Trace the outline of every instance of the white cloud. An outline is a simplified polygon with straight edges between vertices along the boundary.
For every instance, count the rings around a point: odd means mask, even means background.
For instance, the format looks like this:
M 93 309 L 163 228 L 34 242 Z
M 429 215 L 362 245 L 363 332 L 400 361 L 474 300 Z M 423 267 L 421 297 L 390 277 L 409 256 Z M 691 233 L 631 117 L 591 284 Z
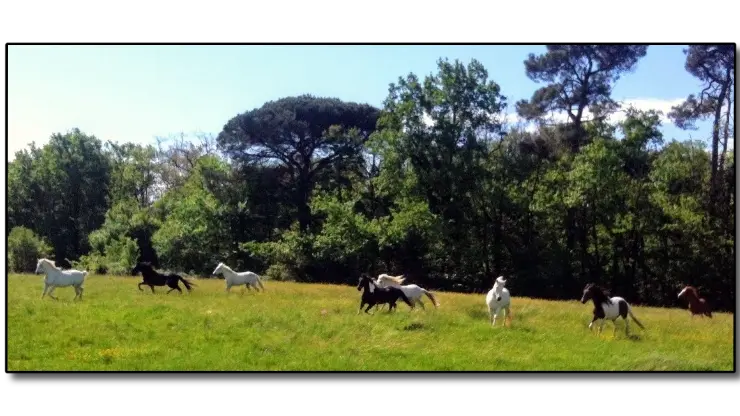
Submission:
M 687 131 L 679 133 L 680 129 L 668 118 L 668 114 L 674 106 L 681 104 L 686 98 L 661 99 L 659 98 L 629 98 L 618 101 L 621 107 L 618 111 L 610 115 L 608 119 L 609 123 L 617 123 L 623 121 L 626 117 L 626 111 L 630 106 L 642 111 L 653 110 L 660 111 L 661 128 L 666 135 L 665 139 L 670 140 L 675 137 L 678 138 L 700 137 L 704 138 L 709 137 L 711 130 L 711 120 L 703 120 L 697 123 L 698 131 Z M 507 125 L 521 127 L 530 132 L 536 131 L 536 126 L 534 122 L 528 122 L 517 115 L 513 108 L 509 107 L 508 111 L 503 118 Z M 552 123 L 559 122 L 564 122 L 568 120 L 568 116 L 563 112 L 548 115 L 548 121 Z M 432 119 L 428 114 L 424 114 L 423 119 L 424 123 L 428 126 L 432 125 Z M 735 147 L 734 139 L 730 137 L 727 147 L 729 151 Z M 583 119 L 587 120 L 591 119 L 592 115 L 586 108 L 583 115 Z
M 631 107 L 641 111 L 655 110 L 661 112 L 660 118 L 663 124 L 671 123 L 667 116 L 673 107 L 683 102 L 684 98 L 669 99 L 647 98 L 629 98 L 631 99 L 617 100 L 621 107 L 618 111 L 610 115 L 608 119 L 609 123 L 616 123 L 626 120 L 626 110 Z M 510 113 L 506 115 L 508 124 L 513 125 L 521 124 L 527 131 L 534 131 L 535 127 L 533 123 L 528 123 L 516 113 Z M 565 122 L 569 119 L 565 112 L 555 112 L 548 117 L 551 122 Z M 586 109 L 583 115 L 584 120 L 589 120 L 592 116 L 590 111 Z
M 667 116 L 673 106 L 677 105 L 684 101 L 684 98 L 667 99 L 649 98 L 631 98 L 618 101 L 621 107 L 618 111 L 612 114 L 607 120 L 611 123 L 623 122 L 626 118 L 626 111 L 630 106 L 642 111 L 653 110 L 661 111 L 661 122 L 665 125 L 671 123 Z M 513 111 L 506 114 L 504 118 L 506 124 L 510 126 L 518 126 L 523 128 L 527 131 L 532 132 L 536 130 L 536 125 L 523 119 Z M 552 122 L 565 122 L 569 119 L 565 112 L 558 112 L 550 115 L 549 120 Z M 426 112 L 423 116 L 423 121 L 427 126 L 431 126 L 433 122 L 430 116 Z M 590 119 L 593 115 L 586 109 L 583 116 L 584 120 Z

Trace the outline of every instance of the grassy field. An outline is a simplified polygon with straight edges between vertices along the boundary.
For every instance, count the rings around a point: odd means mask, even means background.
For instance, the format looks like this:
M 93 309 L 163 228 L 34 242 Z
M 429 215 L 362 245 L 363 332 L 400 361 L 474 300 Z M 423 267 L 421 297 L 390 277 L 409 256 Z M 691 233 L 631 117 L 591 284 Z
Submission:
M 41 299 L 42 276 L 11 274 L 8 278 L 7 367 L 8 371 L 34 370 L 273 370 L 357 370 L 526 371 L 557 370 L 575 371 L 640 370 L 733 371 L 733 315 L 718 313 L 714 319 L 692 319 L 686 310 L 634 306 L 634 312 L 647 329 L 630 326 L 636 337 L 626 338 L 621 320 L 615 337 L 610 321 L 600 336 L 587 330 L 593 305 L 512 297 L 514 318 L 511 327 L 490 328 L 484 295 L 436 292 L 441 307 L 435 311 L 428 300 L 426 310 L 412 310 L 400 303 L 397 313 L 356 314 L 361 293 L 349 286 L 266 282 L 266 293 L 241 292 L 241 287 L 226 295 L 224 280 L 197 280 L 193 294 L 168 294 L 160 287 L 155 295 L 137 290 L 138 278 L 88 277 L 83 302 L 73 302 L 74 290 L 60 287 L 54 293 L 60 300 Z

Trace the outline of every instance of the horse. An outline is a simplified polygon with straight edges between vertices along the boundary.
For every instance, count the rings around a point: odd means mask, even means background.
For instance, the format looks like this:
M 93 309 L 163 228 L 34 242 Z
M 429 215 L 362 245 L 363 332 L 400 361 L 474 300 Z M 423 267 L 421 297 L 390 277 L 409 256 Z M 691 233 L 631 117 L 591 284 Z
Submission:
M 510 292 L 505 288 L 506 280 L 503 279 L 503 276 L 499 276 L 496 280 L 492 289 L 488 291 L 486 298 L 486 303 L 488 307 L 490 317 L 491 325 L 494 326 L 499 312 L 503 309 L 505 313 L 505 317 L 504 326 L 508 320 L 510 326 L 511 321 L 510 300 Z
M 689 285 L 685 285 L 678 295 L 678 299 L 686 298 L 688 300 L 689 308 L 692 318 L 696 315 L 712 317 L 711 307 L 706 301 L 705 299 L 700 297 L 697 289 Z
M 229 292 L 232 286 L 236 286 L 243 285 L 251 291 L 251 286 L 254 286 L 257 291 L 259 286 L 264 292 L 264 287 L 259 275 L 250 271 L 242 272 L 236 272 L 232 269 L 223 263 L 219 263 L 215 270 L 213 271 L 212 275 L 217 275 L 220 273 L 223 275 L 226 282 L 226 291 Z
M 601 288 L 592 283 L 588 283 L 584 289 L 581 303 L 585 304 L 588 300 L 592 300 L 594 304 L 593 318 L 589 326 L 590 331 L 595 321 L 600 320 L 600 324 L 598 333 L 601 334 L 605 320 L 611 320 L 614 324 L 614 335 L 616 335 L 616 320 L 621 316 L 625 322 L 625 333 L 629 337 L 629 325 L 628 314 L 642 330 L 644 327 L 633 313 L 630 305 L 621 297 L 608 297 Z
M 87 271 L 71 270 L 62 270 L 56 266 L 54 262 L 46 258 L 38 259 L 36 271 L 34 272 L 37 274 L 41 271 L 45 272 L 44 287 L 41 298 L 48 294 L 53 300 L 59 300 L 52 294 L 56 287 L 62 287 L 73 286 L 76 294 L 74 300 L 78 298 L 82 301 L 82 295 L 84 290 L 82 286 L 88 273 Z
M 394 287 L 381 288 L 366 274 L 362 273 L 358 283 L 357 290 L 361 291 L 364 289 L 361 300 L 360 308 L 357 314 L 359 314 L 365 304 L 369 304 L 364 313 L 369 313 L 370 309 L 377 304 L 389 304 L 389 313 L 396 307 L 396 301 L 400 298 L 413 309 L 414 305 L 404 293 L 402 290 Z
M 376 281 L 378 286 L 382 288 L 389 287 L 394 287 L 402 290 L 412 303 L 420 305 L 424 310 L 425 307 L 421 300 L 422 295 L 426 295 L 431 301 L 436 309 L 439 305 L 432 293 L 423 288 L 414 284 L 402 285 L 405 279 L 403 275 L 397 276 L 392 276 L 385 274 L 381 274 Z
M 168 294 L 175 289 L 182 293 L 182 291 L 179 286 L 179 281 L 182 281 L 189 293 L 192 287 L 197 285 L 176 274 L 165 275 L 154 270 L 150 263 L 146 262 L 139 262 L 130 273 L 135 276 L 140 272 L 141 272 L 143 280 L 138 286 L 139 290 L 142 291 L 141 285 L 148 285 L 153 293 L 155 293 L 154 286 L 162 286 L 166 285 L 171 288 L 167 293 Z

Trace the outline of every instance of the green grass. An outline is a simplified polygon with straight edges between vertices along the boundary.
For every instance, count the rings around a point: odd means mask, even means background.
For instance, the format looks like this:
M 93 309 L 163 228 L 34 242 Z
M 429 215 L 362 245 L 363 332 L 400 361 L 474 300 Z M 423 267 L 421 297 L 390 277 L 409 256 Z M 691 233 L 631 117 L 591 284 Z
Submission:
M 42 276 L 12 274 L 8 277 L 8 332 L 7 367 L 9 371 L 142 370 L 301 370 L 437 370 L 446 371 L 641 370 L 733 371 L 733 314 L 717 313 L 713 320 L 692 318 L 686 310 L 634 306 L 634 311 L 647 330 L 631 326 L 634 338 L 626 338 L 621 320 L 615 337 L 609 321 L 600 336 L 587 330 L 592 305 L 514 297 L 512 327 L 490 327 L 484 295 L 437 292 L 440 308 L 435 310 L 427 300 L 427 310 L 411 310 L 403 303 L 395 313 L 356 314 L 361 294 L 351 286 L 266 282 L 266 292 L 240 294 L 241 287 L 226 295 L 224 280 L 197 280 L 193 294 L 168 294 L 160 287 L 155 295 L 136 289 L 140 278 L 88 277 L 83 302 L 73 302 L 74 293 L 71 288 L 58 288 L 55 293 L 59 300 L 41 299 Z

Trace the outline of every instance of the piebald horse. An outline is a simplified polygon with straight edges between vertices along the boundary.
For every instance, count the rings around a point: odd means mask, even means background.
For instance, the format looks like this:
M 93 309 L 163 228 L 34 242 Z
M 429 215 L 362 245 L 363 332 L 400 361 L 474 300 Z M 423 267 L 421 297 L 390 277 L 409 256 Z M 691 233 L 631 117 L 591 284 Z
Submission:
M 625 322 L 625 331 L 627 336 L 629 336 L 629 325 L 628 314 L 640 328 L 645 329 L 633 313 L 630 305 L 621 297 L 608 297 L 601 288 L 591 283 L 585 286 L 581 300 L 581 304 L 585 304 L 588 300 L 592 300 L 594 305 L 593 318 L 589 326 L 590 331 L 595 321 L 600 320 L 600 324 L 598 332 L 600 335 L 606 320 L 611 320 L 614 324 L 614 335 L 616 335 L 616 319 L 622 317 Z
M 505 288 L 506 280 L 500 275 L 496 280 L 492 289 L 487 294 L 486 299 L 486 303 L 488 307 L 492 327 L 494 326 L 499 312 L 503 309 L 505 313 L 504 320 L 505 327 L 507 322 L 511 325 L 510 298 L 510 292 Z
M 264 291 L 264 287 L 259 275 L 250 271 L 240 272 L 236 272 L 232 269 L 223 263 L 220 262 L 212 274 L 217 276 L 220 272 L 223 275 L 226 282 L 226 291 L 229 292 L 232 286 L 238 286 L 243 285 L 251 291 L 251 286 L 255 286 L 255 290 L 259 290 L 258 287 Z
M 383 288 L 388 287 L 394 287 L 402 290 L 412 303 L 420 305 L 424 309 L 424 305 L 421 300 L 422 295 L 426 295 L 431 301 L 436 309 L 439 305 L 432 293 L 423 288 L 415 284 L 403 285 L 402 284 L 405 280 L 404 275 L 395 276 L 391 276 L 387 274 L 379 274 L 377 281 L 378 286 Z
M 712 317 L 711 307 L 706 301 L 705 299 L 699 296 L 698 290 L 691 286 L 686 285 L 678 295 L 678 299 L 687 299 L 689 305 L 689 309 L 692 317 L 695 315 L 706 316 L 710 318 Z
M 70 270 L 62 270 L 56 266 L 54 262 L 48 259 L 43 258 L 38 260 L 35 272 L 37 274 L 42 271 L 45 273 L 43 294 L 41 298 L 48 294 L 53 300 L 59 300 L 52 294 L 55 288 L 62 287 L 73 286 L 76 294 L 74 299 L 79 298 L 81 300 L 84 289 L 82 288 L 86 276 L 88 275 L 88 271 Z
M 368 314 L 370 309 L 377 304 L 389 304 L 389 313 L 394 309 L 399 298 L 401 299 L 413 309 L 415 307 L 406 296 L 403 291 L 397 288 L 391 287 L 384 288 L 378 287 L 374 280 L 367 275 L 363 273 L 358 281 L 357 291 L 363 291 L 360 306 L 358 313 L 359 314 L 365 304 L 369 305 L 364 312 Z

